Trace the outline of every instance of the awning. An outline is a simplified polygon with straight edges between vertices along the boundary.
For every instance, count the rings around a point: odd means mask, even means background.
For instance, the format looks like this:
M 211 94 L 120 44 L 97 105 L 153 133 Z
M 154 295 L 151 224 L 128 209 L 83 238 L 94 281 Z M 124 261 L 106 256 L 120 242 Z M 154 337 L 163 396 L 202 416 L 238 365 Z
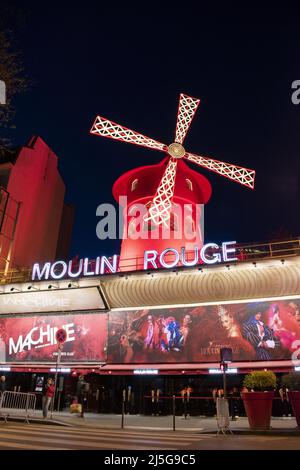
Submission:
M 188 373 L 207 373 L 211 369 L 220 369 L 220 363 L 217 362 L 213 363 L 198 363 L 154 364 L 107 364 L 100 367 L 100 373 L 107 372 L 115 373 L 118 372 L 134 372 L 134 370 L 156 370 L 160 373 Z M 289 360 L 281 361 L 233 362 L 227 364 L 229 368 L 237 369 L 241 372 L 248 372 L 249 370 L 260 369 L 285 370 L 293 368 L 295 365 L 293 361 Z

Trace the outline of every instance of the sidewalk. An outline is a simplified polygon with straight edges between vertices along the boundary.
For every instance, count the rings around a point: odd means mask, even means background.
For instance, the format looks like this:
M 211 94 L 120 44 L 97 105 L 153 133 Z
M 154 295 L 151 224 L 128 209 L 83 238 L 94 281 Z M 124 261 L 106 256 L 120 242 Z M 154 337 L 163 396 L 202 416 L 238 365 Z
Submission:
M 68 412 L 55 412 L 52 419 L 47 419 L 47 424 L 61 424 L 74 426 L 90 426 L 111 429 L 121 429 L 121 425 L 122 415 L 108 414 L 85 413 L 85 417 L 81 418 L 76 414 L 71 414 Z M 246 417 L 241 417 L 234 421 L 230 421 L 230 428 L 234 433 L 241 434 L 277 434 L 300 435 L 300 429 L 298 429 L 295 418 L 272 418 L 271 423 L 271 429 L 268 431 L 254 431 L 249 429 L 248 421 Z M 173 431 L 173 416 L 155 416 L 133 415 L 124 415 L 124 430 L 158 430 Z M 215 417 L 193 417 L 185 418 L 180 416 L 176 416 L 175 421 L 175 427 L 176 431 L 208 433 L 216 433 L 218 429 L 217 426 L 217 421 Z M 35 417 L 38 418 L 38 410 Z

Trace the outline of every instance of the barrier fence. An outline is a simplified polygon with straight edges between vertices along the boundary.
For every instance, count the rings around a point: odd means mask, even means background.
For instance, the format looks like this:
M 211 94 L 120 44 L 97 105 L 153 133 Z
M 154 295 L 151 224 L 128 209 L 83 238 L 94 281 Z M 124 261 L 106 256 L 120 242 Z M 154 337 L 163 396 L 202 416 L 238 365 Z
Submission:
M 160 396 L 144 395 L 143 414 L 155 416 L 170 416 L 170 429 L 176 430 L 177 419 L 187 419 L 193 416 L 200 419 L 208 417 L 215 417 L 217 421 L 217 425 L 219 432 L 226 433 L 226 431 L 231 432 L 229 428 L 229 420 L 238 417 L 246 416 L 242 398 L 238 396 L 228 396 L 226 400 L 224 397 L 200 396 L 195 396 L 183 397 L 180 395 L 174 395 L 168 396 L 162 395 Z M 135 414 L 129 403 L 123 397 L 122 404 L 121 428 L 125 428 L 126 414 Z M 273 416 L 281 415 L 284 410 L 282 406 L 282 401 L 281 397 L 274 397 L 273 402 Z M 288 411 L 292 414 L 292 408 Z
M 36 395 L 32 393 L 6 391 L 1 395 L 0 402 L 0 416 L 4 418 L 5 422 L 7 422 L 7 418 L 12 417 L 24 417 L 25 422 L 29 423 L 29 417 L 35 412 L 36 402 Z
M 218 434 L 222 432 L 225 435 L 227 431 L 231 433 L 233 432 L 230 429 L 230 421 L 229 404 L 228 399 L 227 399 L 223 397 L 218 397 L 216 400 L 217 423 L 218 429 Z
M 219 398 L 200 396 L 184 396 L 180 395 L 178 396 L 174 395 L 170 396 L 144 395 L 144 414 L 150 414 L 153 416 L 158 416 L 163 415 L 171 417 L 170 429 L 171 427 L 174 432 L 176 429 L 176 416 L 182 416 L 186 419 L 192 415 L 196 415 L 200 418 L 205 416 L 203 413 L 203 407 L 198 405 L 201 403 L 206 405 L 209 404 L 210 406 L 209 414 L 217 417 L 217 400 L 223 400 Z M 121 428 L 124 428 L 125 416 L 123 416 L 129 412 L 129 405 L 123 397 L 122 404 L 122 409 Z M 228 415 L 228 421 L 229 419 L 229 413 Z

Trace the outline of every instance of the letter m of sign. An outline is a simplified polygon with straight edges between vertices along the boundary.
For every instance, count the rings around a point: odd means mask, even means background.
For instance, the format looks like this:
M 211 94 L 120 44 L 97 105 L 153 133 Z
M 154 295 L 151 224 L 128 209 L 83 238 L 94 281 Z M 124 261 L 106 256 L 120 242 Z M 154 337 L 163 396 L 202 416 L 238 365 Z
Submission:
M 6 104 L 6 86 L 4 81 L 0 80 L 0 104 L 2 105 Z

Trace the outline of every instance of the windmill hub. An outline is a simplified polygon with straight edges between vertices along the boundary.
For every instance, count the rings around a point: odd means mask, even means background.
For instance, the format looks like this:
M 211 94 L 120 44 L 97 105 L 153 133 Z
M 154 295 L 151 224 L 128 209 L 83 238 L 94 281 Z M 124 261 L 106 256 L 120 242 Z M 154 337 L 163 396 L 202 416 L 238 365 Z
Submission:
M 175 143 L 170 144 L 168 147 L 168 154 L 175 158 L 183 158 L 185 154 L 185 150 L 183 146 L 180 144 L 175 142 Z

